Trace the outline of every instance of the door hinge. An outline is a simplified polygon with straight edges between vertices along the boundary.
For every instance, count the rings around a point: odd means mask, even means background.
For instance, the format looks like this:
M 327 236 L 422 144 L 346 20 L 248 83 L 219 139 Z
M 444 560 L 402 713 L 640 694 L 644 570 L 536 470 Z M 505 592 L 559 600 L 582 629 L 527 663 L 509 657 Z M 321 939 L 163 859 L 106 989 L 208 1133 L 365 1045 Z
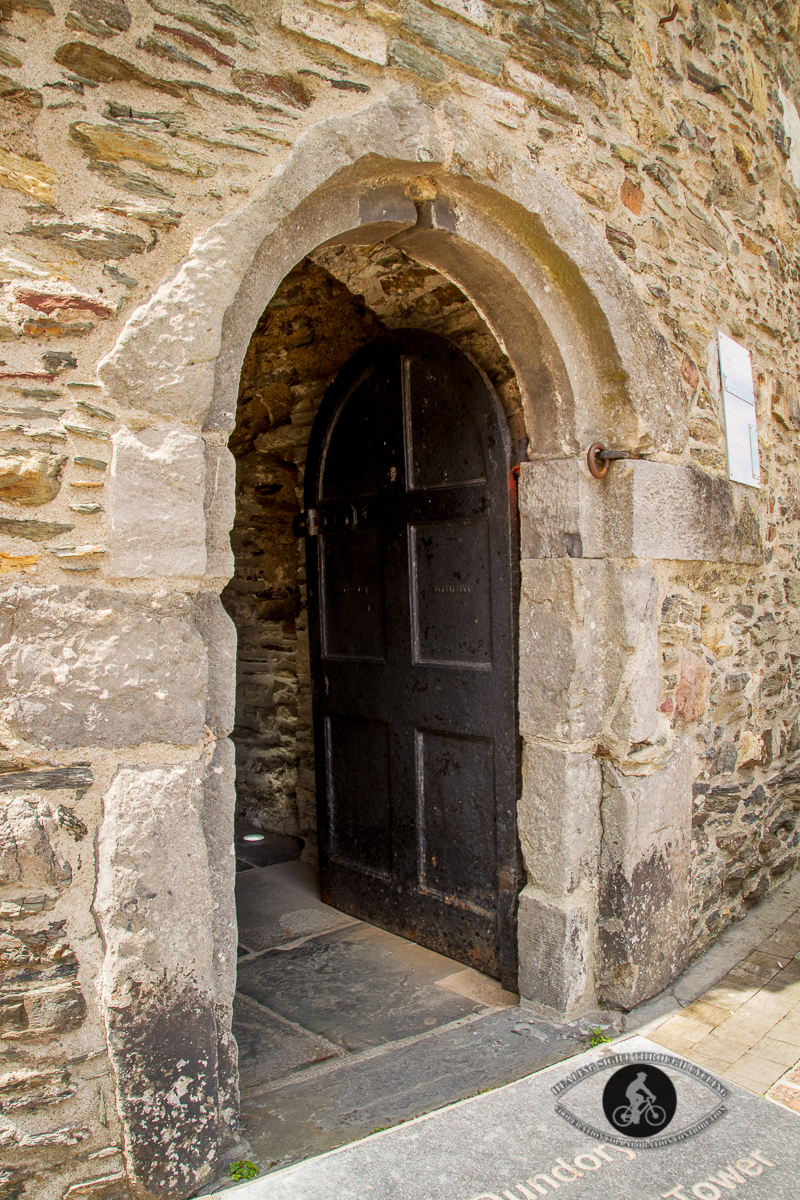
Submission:
M 322 524 L 318 510 L 313 508 L 309 508 L 301 512 L 294 517 L 292 526 L 295 537 L 300 538 L 314 537 L 318 536 L 321 531 Z
M 293 532 L 297 538 L 310 538 L 319 536 L 323 533 L 338 533 L 351 531 L 358 524 L 358 512 L 352 504 L 346 502 L 333 505 L 327 505 L 324 512 L 314 508 L 305 509 L 293 519 Z

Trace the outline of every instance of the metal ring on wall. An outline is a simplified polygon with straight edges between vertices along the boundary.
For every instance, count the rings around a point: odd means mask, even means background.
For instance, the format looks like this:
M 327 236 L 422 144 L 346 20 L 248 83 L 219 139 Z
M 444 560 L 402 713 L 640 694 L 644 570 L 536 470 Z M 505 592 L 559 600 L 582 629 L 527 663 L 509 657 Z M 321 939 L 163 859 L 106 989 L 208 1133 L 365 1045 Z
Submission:
M 602 443 L 596 442 L 591 445 L 587 454 L 587 463 L 590 474 L 596 479 L 600 480 L 604 478 L 608 471 L 610 463 L 609 460 L 601 460 L 598 456 L 601 452 L 605 452 L 606 448 Z

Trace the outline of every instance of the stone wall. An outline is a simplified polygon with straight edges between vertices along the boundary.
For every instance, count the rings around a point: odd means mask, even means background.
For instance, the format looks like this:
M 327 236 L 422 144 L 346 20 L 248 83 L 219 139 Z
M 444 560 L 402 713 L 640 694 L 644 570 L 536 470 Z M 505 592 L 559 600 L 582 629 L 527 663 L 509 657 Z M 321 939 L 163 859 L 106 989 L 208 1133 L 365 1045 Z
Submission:
M 0 1032 L 4 1045 L 0 1092 L 0 1194 L 11 1197 L 33 1194 L 55 1184 L 65 1191 L 76 1176 L 113 1179 L 117 1185 L 124 1179 L 121 1130 L 115 1107 L 114 1086 L 107 1059 L 105 1032 L 92 978 L 102 960 L 102 947 L 89 910 L 94 884 L 95 851 L 87 834 L 99 818 L 96 782 L 90 769 L 84 764 L 61 768 L 1 771 L 0 790 Z
M 569 646 L 577 669 L 565 709 L 588 720 L 578 741 L 556 741 L 561 716 L 532 673 L 522 688 L 520 713 L 554 721 L 551 741 L 532 723 L 525 804 L 536 812 L 536 780 L 561 786 L 573 857 L 548 863 L 540 885 L 562 889 L 558 903 L 527 893 L 528 937 L 581 950 L 562 975 L 578 999 L 602 947 L 605 996 L 623 1004 L 680 968 L 681 956 L 634 980 L 651 948 L 640 918 L 658 897 L 661 940 L 672 937 L 690 900 L 697 951 L 796 865 L 800 738 L 795 676 L 800 628 L 797 337 L 800 140 L 797 4 L 730 1 L 655 9 L 644 3 L 384 0 L 223 4 L 210 0 L 0 0 L 0 573 L 9 576 L 3 598 L 2 803 L 3 1049 L 10 1066 L 0 1082 L 1 1194 L 46 1200 L 70 1196 L 188 1195 L 208 1176 L 235 1123 L 235 1053 L 227 1029 L 231 984 L 232 633 L 215 598 L 231 575 L 230 407 L 207 415 L 210 381 L 235 398 L 241 361 L 231 349 L 241 320 L 249 338 L 269 294 L 251 317 L 239 285 L 246 272 L 252 297 L 279 258 L 287 272 L 334 233 L 370 223 L 376 244 L 419 219 L 416 246 L 424 259 L 425 230 L 479 229 L 480 197 L 493 196 L 498 229 L 491 253 L 520 242 L 505 282 L 537 298 L 506 327 L 510 361 L 541 345 L 541 371 L 514 401 L 512 371 L 497 376 L 532 459 L 564 460 L 569 503 L 593 485 L 579 465 L 594 435 L 644 457 L 610 468 L 603 522 L 588 509 L 548 532 L 543 519 L 524 552 L 523 613 L 550 620 L 554 595 L 574 617 Z M 310 764 L 292 744 L 308 725 L 293 630 L 302 629 L 301 587 L 286 530 L 303 464 L 269 451 L 240 474 L 242 515 L 279 481 L 280 497 L 252 546 L 283 530 L 268 581 L 236 532 L 239 568 L 230 598 L 242 622 L 267 614 L 266 643 L 247 642 L 256 690 L 281 677 L 243 778 L 249 814 L 288 829 L 298 788 L 310 815 Z M 762 489 L 727 486 L 714 334 L 718 327 L 750 347 L 757 379 Z M 421 314 L 440 282 L 408 277 L 387 310 L 379 279 L 396 268 L 360 251 L 336 270 L 325 252 L 313 265 L 363 299 L 362 323 L 400 321 L 403 296 Z M 350 169 L 350 225 L 329 228 L 303 201 Z M 590 663 L 580 644 L 609 629 L 606 710 L 583 707 Z M 167 1029 L 192 1067 L 185 1118 L 146 1106 L 149 1086 L 165 1097 L 186 1085 L 160 1039 Z M 695 785 L 692 896 L 679 896 L 689 834 L 664 782 Z M 284 774 L 276 804 L 245 778 L 264 743 Z M 567 371 L 559 374 L 546 335 L 570 302 L 592 328 L 560 325 L 560 347 L 575 333 Z M 231 442 L 248 462 L 247 437 L 272 437 L 286 422 L 285 397 Z M 479 275 L 482 259 L 453 236 L 445 275 Z M 421 169 L 438 179 L 450 198 L 426 211 L 437 184 L 398 200 Z M 646 663 L 638 715 L 624 673 Z M 646 499 L 669 495 L 670 528 Z M 547 847 L 526 846 L 532 881 Z M 148 1150 L 157 1135 L 173 1148 L 158 1164 Z M 187 881 L 186 904 L 169 899 L 171 879 Z M 618 923 L 621 904 L 640 917 L 627 933 Z M 499 284 L 479 311 L 503 307 Z M 648 641 L 651 611 L 660 621 L 660 642 Z M 275 261 L 255 255 L 269 234 Z M 636 823 L 650 797 L 653 823 Z

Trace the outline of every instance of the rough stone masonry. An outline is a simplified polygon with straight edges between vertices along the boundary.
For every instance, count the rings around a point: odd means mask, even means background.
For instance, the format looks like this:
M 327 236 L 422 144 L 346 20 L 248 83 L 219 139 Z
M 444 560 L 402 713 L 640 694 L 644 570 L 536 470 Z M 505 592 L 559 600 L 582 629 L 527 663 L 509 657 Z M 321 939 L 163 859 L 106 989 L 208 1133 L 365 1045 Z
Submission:
M 242 816 L 314 846 L 314 781 L 302 550 L 292 536 L 310 424 L 327 384 L 350 354 L 383 327 L 429 327 L 457 341 L 485 370 L 503 402 L 514 442 L 529 439 L 520 474 L 519 721 L 524 753 L 518 827 L 527 876 L 519 907 L 522 1000 L 549 1014 L 635 1004 L 655 993 L 798 864 L 800 790 L 800 660 L 798 305 L 800 225 L 800 70 L 797 1 L 545 0 L 0 0 L 0 575 L 0 744 L 0 1198 L 190 1197 L 236 1138 L 237 1074 L 229 1021 L 235 969 L 232 838 L 235 755 Z M 755 367 L 762 488 L 728 482 L 715 338 L 718 329 L 749 347 Z M 592 440 L 630 452 L 599 485 L 584 467 Z

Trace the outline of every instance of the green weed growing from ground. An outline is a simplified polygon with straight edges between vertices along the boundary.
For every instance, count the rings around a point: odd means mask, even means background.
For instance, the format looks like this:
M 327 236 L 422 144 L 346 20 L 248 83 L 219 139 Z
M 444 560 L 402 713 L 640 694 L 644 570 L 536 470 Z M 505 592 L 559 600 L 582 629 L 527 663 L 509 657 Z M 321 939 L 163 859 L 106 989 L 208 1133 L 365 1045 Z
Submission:
M 237 1182 L 254 1178 L 258 1175 L 258 1167 L 254 1162 L 246 1160 L 241 1160 L 230 1164 L 229 1170 L 231 1179 Z

